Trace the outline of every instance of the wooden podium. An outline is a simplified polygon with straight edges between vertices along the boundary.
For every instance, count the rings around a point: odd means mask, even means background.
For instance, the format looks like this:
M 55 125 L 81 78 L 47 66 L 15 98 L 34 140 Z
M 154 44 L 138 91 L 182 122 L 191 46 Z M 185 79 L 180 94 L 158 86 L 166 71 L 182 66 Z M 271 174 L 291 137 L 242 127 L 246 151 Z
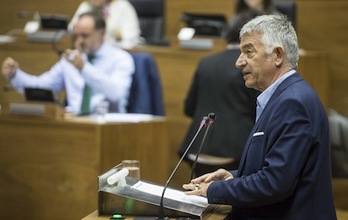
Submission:
M 65 117 L 53 119 L 44 119 L 39 116 L 17 115 L 7 114 L 3 104 L 0 119 L 0 204 L 0 219 L 27 219 L 44 220 L 48 219 L 73 220 L 80 219 L 97 209 L 97 183 L 99 175 L 117 163 L 125 159 L 135 159 L 140 161 L 142 179 L 159 183 L 164 183 L 169 174 L 169 150 L 166 117 L 152 117 L 145 120 L 128 120 L 99 122 L 89 117 Z
M 215 210 L 210 213 L 204 218 L 201 220 L 224 220 L 229 213 L 231 212 L 232 208 L 231 206 L 225 205 L 218 205 Z M 109 215 L 98 215 L 98 211 L 95 211 L 91 213 L 83 218 L 81 219 L 84 220 L 109 220 L 111 216 Z M 126 218 L 124 219 L 129 220 L 134 219 L 134 217 L 130 216 L 126 216 Z

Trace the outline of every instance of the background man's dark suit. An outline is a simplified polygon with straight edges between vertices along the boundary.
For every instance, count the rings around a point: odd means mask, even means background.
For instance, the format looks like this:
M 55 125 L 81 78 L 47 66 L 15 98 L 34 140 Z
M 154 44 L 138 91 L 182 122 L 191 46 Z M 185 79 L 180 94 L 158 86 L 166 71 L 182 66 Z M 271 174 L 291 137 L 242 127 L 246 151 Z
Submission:
M 182 154 L 197 130 L 203 117 L 213 111 L 217 117 L 215 123 L 211 126 L 203 148 L 202 153 L 231 158 L 240 159 L 247 137 L 250 132 L 255 120 L 256 97 L 258 92 L 252 89 L 246 88 L 241 71 L 236 68 L 234 64 L 240 53 L 239 49 L 229 49 L 213 55 L 206 57 L 201 60 L 193 78 L 192 83 L 185 101 L 185 114 L 193 118 L 192 123 L 180 150 L 180 154 Z M 189 152 L 196 153 L 199 147 L 204 131 L 198 137 Z M 238 166 L 238 161 L 235 165 Z M 212 171 L 216 170 L 213 167 Z

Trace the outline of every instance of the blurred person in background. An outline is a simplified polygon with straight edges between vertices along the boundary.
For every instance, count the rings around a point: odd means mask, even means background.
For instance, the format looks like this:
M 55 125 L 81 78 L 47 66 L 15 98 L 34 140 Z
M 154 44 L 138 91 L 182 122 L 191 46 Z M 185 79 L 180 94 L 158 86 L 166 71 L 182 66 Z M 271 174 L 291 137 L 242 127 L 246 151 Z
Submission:
M 141 34 L 138 17 L 136 12 L 134 8 L 131 3 L 126 0 L 86 0 L 81 3 L 75 13 L 70 23 L 67 30 L 72 31 L 75 24 L 80 14 L 90 11 L 98 11 L 103 14 L 106 22 L 106 27 L 105 40 L 113 45 L 126 49 L 132 48 L 141 42 L 140 34 Z
M 274 5 L 273 0 L 238 0 L 236 1 L 235 10 L 235 14 L 238 14 L 245 11 L 250 9 L 257 10 L 259 13 L 264 14 L 276 14 L 281 13 L 277 11 Z
M 108 101 L 109 105 L 108 111 L 125 113 L 129 95 L 129 92 L 135 68 L 132 56 L 127 52 L 120 48 L 110 45 L 104 41 L 105 26 L 106 26 L 103 16 L 99 13 L 89 12 L 80 15 L 73 29 L 72 38 L 75 49 L 67 49 L 60 60 L 52 66 L 50 70 L 40 75 L 32 75 L 25 72 L 19 67 L 19 63 L 11 57 L 6 58 L 2 65 L 2 74 L 19 92 L 23 93 L 26 87 L 49 89 L 56 93 L 65 90 L 67 102 L 66 111 L 75 114 L 88 114 L 94 112 L 99 103 Z
M 191 125 L 179 151 L 180 156 L 183 154 L 196 132 L 204 115 L 212 112 L 216 114 L 217 118 L 216 122 L 211 126 L 202 149 L 198 162 L 193 168 L 192 166 L 204 135 L 202 131 L 193 144 L 185 161 L 187 161 L 194 170 L 195 177 L 222 167 L 226 169 L 236 169 L 238 165 L 247 137 L 255 121 L 256 96 L 260 93 L 255 90 L 247 88 L 244 83 L 243 76 L 241 70 L 235 67 L 234 63 L 237 59 L 240 53 L 239 46 L 239 31 L 245 23 L 259 14 L 256 10 L 249 10 L 241 13 L 236 16 L 234 21 L 228 29 L 225 40 L 228 44 L 226 50 L 220 52 L 203 58 L 199 63 L 193 78 L 187 95 L 184 104 L 184 111 L 186 115 L 192 118 Z

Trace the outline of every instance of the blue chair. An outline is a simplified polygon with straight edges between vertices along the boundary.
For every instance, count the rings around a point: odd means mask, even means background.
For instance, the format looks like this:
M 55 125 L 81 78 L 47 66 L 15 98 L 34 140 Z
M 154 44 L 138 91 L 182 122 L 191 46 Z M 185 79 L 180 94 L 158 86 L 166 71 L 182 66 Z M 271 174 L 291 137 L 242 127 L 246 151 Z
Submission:
M 134 60 L 135 66 L 135 72 L 133 76 L 133 80 L 131 85 L 130 92 L 127 109 L 128 113 L 139 113 L 156 115 L 163 116 L 164 114 L 164 107 L 162 95 L 162 88 L 159 74 L 158 70 L 157 65 L 154 59 L 151 54 L 145 53 L 138 53 L 132 52 L 131 54 Z

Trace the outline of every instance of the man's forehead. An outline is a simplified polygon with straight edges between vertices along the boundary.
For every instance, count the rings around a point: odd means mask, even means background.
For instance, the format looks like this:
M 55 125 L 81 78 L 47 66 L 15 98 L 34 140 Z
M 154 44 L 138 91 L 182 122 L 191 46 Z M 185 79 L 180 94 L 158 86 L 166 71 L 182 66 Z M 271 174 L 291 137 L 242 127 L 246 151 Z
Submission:
M 241 37 L 240 46 L 243 47 L 248 47 L 258 45 L 262 44 L 261 43 L 261 35 L 258 33 L 253 33 L 251 34 L 247 34 Z
M 75 26 L 76 29 L 86 29 L 84 30 L 88 29 L 93 30 L 95 25 L 94 22 L 93 18 L 89 16 L 86 16 L 79 18 Z

